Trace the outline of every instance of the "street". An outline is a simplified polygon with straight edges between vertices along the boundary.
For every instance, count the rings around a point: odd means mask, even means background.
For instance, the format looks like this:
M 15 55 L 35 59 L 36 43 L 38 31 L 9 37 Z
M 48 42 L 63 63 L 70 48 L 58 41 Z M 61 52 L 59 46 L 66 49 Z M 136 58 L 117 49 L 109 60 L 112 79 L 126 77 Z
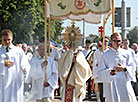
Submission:
M 97 102 L 96 99 L 97 98 L 93 98 L 89 100 L 87 99 L 85 99 L 81 102 Z M 61 97 L 55 97 L 55 100 L 54 98 L 52 102 L 62 102 L 60 98 Z M 29 101 L 30 102 L 37 102 L 35 101 Z M 138 100 L 138 97 L 137 98 Z M 138 102 L 138 101 L 137 100 L 137 102 Z M 27 101 L 27 102 L 28 102 L 28 101 Z
M 86 98 L 82 101 L 85 102 L 97 102 L 96 99 L 96 97 L 92 97 L 92 99 L 88 99 Z M 58 96 L 56 96 L 53 100 L 52 102 L 62 102 L 60 97 Z M 27 102 L 37 102 L 35 101 L 24 101 Z

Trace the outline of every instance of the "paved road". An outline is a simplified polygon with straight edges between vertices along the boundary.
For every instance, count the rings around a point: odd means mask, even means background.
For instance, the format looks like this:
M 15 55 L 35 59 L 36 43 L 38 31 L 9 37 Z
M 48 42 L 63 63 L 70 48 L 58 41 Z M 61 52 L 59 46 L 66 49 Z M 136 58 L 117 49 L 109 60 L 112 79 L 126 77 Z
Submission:
M 82 102 L 96 102 L 98 101 L 91 100 L 87 100 L 87 99 Z M 59 99 L 54 99 L 53 102 L 61 102 L 61 100 Z M 35 101 L 28 101 L 31 102 L 37 102 Z M 137 98 L 138 98 L 138 97 L 137 96 Z M 137 102 L 138 102 L 138 101 L 137 100 Z
M 58 99 L 54 99 L 53 102 L 60 102 L 62 101 Z M 85 100 L 87 101 L 82 101 L 85 102 L 98 102 L 96 101 L 91 101 Z M 35 101 L 28 101 L 31 102 L 37 102 Z
M 84 99 L 83 102 L 97 102 L 96 99 L 97 98 L 93 98 L 91 99 L 87 100 L 89 99 Z M 54 98 L 52 102 L 61 102 L 61 101 L 60 97 L 55 97 L 55 100 Z M 35 101 L 24 101 L 27 102 L 37 102 Z

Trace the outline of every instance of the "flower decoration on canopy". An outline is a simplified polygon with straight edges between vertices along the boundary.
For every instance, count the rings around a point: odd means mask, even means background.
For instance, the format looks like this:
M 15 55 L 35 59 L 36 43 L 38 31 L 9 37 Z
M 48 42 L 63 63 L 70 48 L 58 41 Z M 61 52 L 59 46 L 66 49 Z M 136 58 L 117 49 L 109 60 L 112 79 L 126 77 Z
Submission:
M 74 23 L 75 24 L 73 21 L 71 27 L 70 26 L 66 27 L 65 31 L 66 32 L 61 35 L 64 37 L 64 41 L 66 41 L 68 46 L 72 44 L 75 44 L 76 45 L 81 41 L 82 35 L 80 32 L 80 31 L 79 27 L 75 27 Z

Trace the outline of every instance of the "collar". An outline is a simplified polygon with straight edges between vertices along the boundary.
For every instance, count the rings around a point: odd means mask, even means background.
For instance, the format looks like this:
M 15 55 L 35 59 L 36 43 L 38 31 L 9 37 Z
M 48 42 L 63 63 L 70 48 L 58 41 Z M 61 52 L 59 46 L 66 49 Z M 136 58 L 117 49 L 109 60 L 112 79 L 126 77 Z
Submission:
M 9 46 L 7 47 L 10 49 L 11 49 L 15 46 L 12 44 Z M 4 45 L 2 45 L 2 48 L 6 49 L 6 46 Z
M 113 48 L 110 49 L 115 52 L 120 52 L 121 48 L 119 48 L 116 50 Z
M 39 54 L 37 50 L 36 56 L 35 54 L 36 58 L 38 58 L 40 60 L 45 58 L 45 56 L 42 58 Z

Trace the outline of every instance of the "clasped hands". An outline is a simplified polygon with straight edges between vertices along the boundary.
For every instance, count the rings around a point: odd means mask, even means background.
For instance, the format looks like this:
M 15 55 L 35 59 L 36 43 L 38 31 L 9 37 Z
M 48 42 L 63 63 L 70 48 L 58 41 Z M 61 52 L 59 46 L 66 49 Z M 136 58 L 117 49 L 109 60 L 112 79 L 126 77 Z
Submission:
M 14 63 L 13 61 L 9 61 L 7 60 L 8 58 L 7 56 L 4 60 L 4 65 L 7 67 L 11 67 L 15 64 Z
M 9 58 L 7 56 L 4 60 L 4 64 L 5 66 L 10 68 L 11 67 L 14 65 L 14 62 L 7 59 Z M 21 69 L 25 75 L 27 73 L 25 68 L 21 68 Z
M 114 68 L 112 70 L 111 68 L 110 75 L 114 76 L 112 75 L 116 75 L 116 72 L 120 72 L 124 71 L 125 67 L 123 66 L 122 65 L 122 64 L 118 62 L 118 66 L 114 66 Z
M 47 87 L 49 86 L 49 83 L 48 82 L 44 82 L 44 86 Z
M 46 65 L 47 67 L 48 62 L 46 60 L 41 64 L 41 68 L 45 67 Z

